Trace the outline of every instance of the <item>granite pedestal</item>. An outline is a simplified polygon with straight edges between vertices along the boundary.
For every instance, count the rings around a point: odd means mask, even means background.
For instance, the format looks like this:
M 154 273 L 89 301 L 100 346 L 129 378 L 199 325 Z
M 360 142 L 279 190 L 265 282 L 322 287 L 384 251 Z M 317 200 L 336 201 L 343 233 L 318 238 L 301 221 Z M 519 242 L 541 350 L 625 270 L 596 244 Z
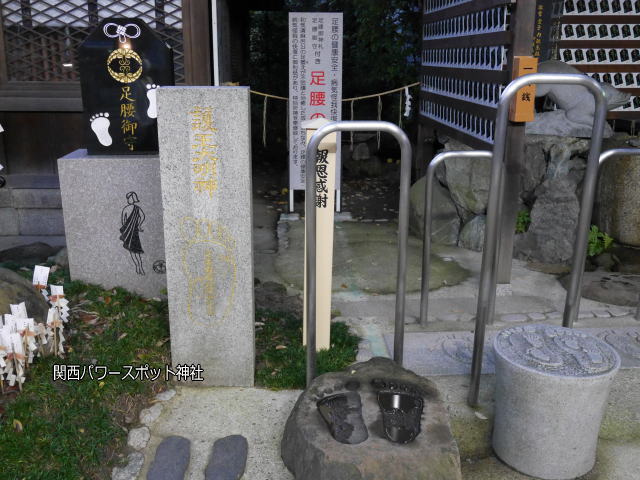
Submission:
M 511 467 L 525 474 L 544 479 L 572 479 L 588 473 L 594 467 L 598 435 L 613 380 L 620 366 L 620 358 L 613 348 L 595 337 L 571 329 L 546 325 L 529 325 L 502 330 L 494 339 L 496 381 L 493 447 L 498 457 Z
M 58 164 L 66 240 L 68 249 L 70 274 L 72 279 L 100 285 L 106 288 L 121 287 L 147 297 L 160 297 L 166 286 L 163 223 L 160 186 L 159 160 L 157 155 L 123 156 L 87 155 L 86 150 L 77 150 L 58 160 Z
M 254 381 L 254 318 L 250 141 L 249 88 L 241 87 L 161 87 L 158 93 L 158 117 L 163 208 L 167 258 L 167 271 L 172 360 L 173 365 L 201 365 L 203 381 L 193 381 L 194 385 L 221 386 L 252 386 Z

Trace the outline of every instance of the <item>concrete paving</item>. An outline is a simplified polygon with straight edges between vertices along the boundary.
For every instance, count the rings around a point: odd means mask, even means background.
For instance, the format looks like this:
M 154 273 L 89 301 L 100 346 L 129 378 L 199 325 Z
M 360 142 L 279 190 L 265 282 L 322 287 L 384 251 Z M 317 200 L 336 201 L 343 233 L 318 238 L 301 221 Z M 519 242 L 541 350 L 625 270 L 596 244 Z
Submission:
M 177 386 L 177 395 L 165 402 L 159 418 L 150 424 L 151 439 L 143 451 L 146 460 L 138 478 L 144 478 L 157 446 L 165 436 L 180 435 L 192 440 L 191 462 L 185 479 L 201 480 L 214 440 L 228 435 L 241 434 L 249 440 L 249 455 L 244 478 L 252 480 L 283 480 L 293 478 L 280 461 L 279 446 L 285 422 L 301 391 L 272 391 L 254 388 L 191 388 Z M 395 224 L 342 222 L 335 237 L 336 271 L 332 309 L 340 314 L 335 320 L 345 321 L 362 338 L 358 360 L 364 360 L 374 355 L 389 356 L 385 337 L 393 333 L 396 239 Z M 410 245 L 409 291 L 405 321 L 407 333 L 440 332 L 447 334 L 472 331 L 476 305 L 481 254 L 454 247 L 434 247 L 436 271 L 431 295 L 428 323 L 419 324 L 420 240 L 412 239 Z M 459 446 L 465 479 L 519 480 L 529 478 L 511 469 L 494 456 L 491 447 L 491 430 L 493 411 L 493 375 L 482 375 L 479 408 L 473 409 L 466 405 L 469 376 L 464 371 L 457 375 L 442 375 L 433 377 L 448 407 L 453 432 Z M 640 369 L 621 370 L 615 380 L 600 435 L 597 465 L 585 480 L 632 479 L 640 469 Z M 273 281 L 287 285 L 289 294 L 301 294 L 303 221 L 292 220 L 278 223 L 278 216 L 267 203 L 258 201 L 254 206 L 254 240 L 255 274 L 260 281 Z M 565 292 L 555 276 L 528 269 L 524 262 L 514 260 L 511 285 L 503 287 L 496 303 L 496 316 L 490 331 L 518 323 L 546 322 L 560 325 Z M 614 306 L 583 299 L 578 327 L 635 327 L 639 325 L 629 314 L 630 310 L 621 311 Z

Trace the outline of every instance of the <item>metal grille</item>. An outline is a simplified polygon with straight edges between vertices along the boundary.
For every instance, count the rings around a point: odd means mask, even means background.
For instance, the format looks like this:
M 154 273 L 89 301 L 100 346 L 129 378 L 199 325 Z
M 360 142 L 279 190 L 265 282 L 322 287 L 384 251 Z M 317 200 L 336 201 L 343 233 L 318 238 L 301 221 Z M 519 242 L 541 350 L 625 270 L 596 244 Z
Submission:
M 160 38 L 173 48 L 175 77 L 177 83 L 184 83 L 182 0 L 1 0 L 1 8 L 8 81 L 47 81 L 51 82 L 74 81 L 79 80 L 77 51 L 79 46 L 102 19 L 116 16 L 142 19 L 154 30 Z

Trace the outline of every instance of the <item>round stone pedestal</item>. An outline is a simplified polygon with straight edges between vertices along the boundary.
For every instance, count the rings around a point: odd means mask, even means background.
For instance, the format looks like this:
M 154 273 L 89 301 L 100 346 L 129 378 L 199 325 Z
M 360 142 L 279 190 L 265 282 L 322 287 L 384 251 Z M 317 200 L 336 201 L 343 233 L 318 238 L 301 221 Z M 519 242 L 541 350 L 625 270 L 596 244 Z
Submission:
M 586 474 L 594 467 L 598 435 L 612 382 L 620 366 L 620 357 L 610 346 L 594 337 L 572 329 L 546 325 L 531 325 L 504 329 L 494 339 L 496 376 L 495 410 L 493 440 L 493 449 L 504 462 L 524 474 L 548 480 L 571 479 Z

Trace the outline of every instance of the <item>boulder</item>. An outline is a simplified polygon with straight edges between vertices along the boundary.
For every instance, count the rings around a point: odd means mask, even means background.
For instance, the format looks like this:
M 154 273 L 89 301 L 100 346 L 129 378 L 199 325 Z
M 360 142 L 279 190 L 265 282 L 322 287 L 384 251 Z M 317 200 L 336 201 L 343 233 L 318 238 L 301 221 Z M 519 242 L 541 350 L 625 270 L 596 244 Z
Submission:
M 11 313 L 10 304 L 18 304 L 25 301 L 28 315 L 38 322 L 46 321 L 48 309 L 48 305 L 43 296 L 35 289 L 30 281 L 21 276 L 9 269 L 0 268 L 0 314 Z
M 583 278 L 581 296 L 588 299 L 604 303 L 622 306 L 635 307 L 638 302 L 638 295 L 640 291 L 640 275 L 618 273 L 602 271 L 596 271 L 592 272 L 585 272 Z M 568 289 L 569 281 L 569 276 L 567 275 L 560 280 L 561 284 Z
M 640 156 L 626 156 L 608 160 L 601 168 L 596 204 L 594 222 L 600 230 L 607 233 L 622 244 L 640 247 L 640 190 L 637 186 L 640 182 Z
M 55 255 L 59 248 L 56 248 L 41 242 L 33 243 L 14 247 L 0 251 L 0 262 L 7 262 L 9 261 L 24 264 L 28 263 L 35 264 L 47 261 L 48 257 Z
M 475 251 L 482 251 L 484 244 L 484 236 L 486 220 L 486 215 L 478 215 L 464 225 L 461 231 L 458 246 Z
M 514 242 L 514 251 L 518 258 L 546 263 L 568 263 L 571 259 L 579 210 L 579 203 L 575 191 L 575 184 L 566 177 L 547 179 L 536 191 L 537 199 L 531 211 L 531 222 L 528 232 L 516 236 Z
M 461 222 L 457 212 L 456 206 L 449 195 L 449 192 L 434 179 L 433 211 L 432 216 L 433 220 L 431 237 L 433 242 L 448 245 L 457 245 L 458 237 Z M 425 188 L 426 178 L 422 177 L 410 188 L 410 229 L 412 233 L 420 238 L 423 238 L 424 226 Z
M 475 214 L 485 213 L 488 199 L 491 169 L 491 161 L 487 159 L 457 157 L 444 160 L 446 182 L 447 186 L 456 205 Z M 471 150 L 471 148 L 457 141 L 449 140 L 445 146 L 444 151 Z
M 354 364 L 345 371 L 324 374 L 316 378 L 300 396 L 287 421 L 281 445 L 281 456 L 288 469 L 300 480 L 457 480 L 461 480 L 460 459 L 457 445 L 451 433 L 447 410 L 434 383 L 403 368 L 388 359 L 377 357 L 363 363 Z M 391 391 L 406 399 L 411 398 L 423 406 L 418 435 L 415 429 L 407 428 L 418 424 L 411 421 L 413 415 L 402 416 L 387 408 L 383 416 L 382 409 Z M 404 444 L 390 441 L 384 431 L 394 439 L 411 442 Z M 324 418 L 317 405 L 318 401 L 324 411 Z M 330 397 L 336 401 L 321 401 Z M 414 433 L 405 437 L 408 430 Z

